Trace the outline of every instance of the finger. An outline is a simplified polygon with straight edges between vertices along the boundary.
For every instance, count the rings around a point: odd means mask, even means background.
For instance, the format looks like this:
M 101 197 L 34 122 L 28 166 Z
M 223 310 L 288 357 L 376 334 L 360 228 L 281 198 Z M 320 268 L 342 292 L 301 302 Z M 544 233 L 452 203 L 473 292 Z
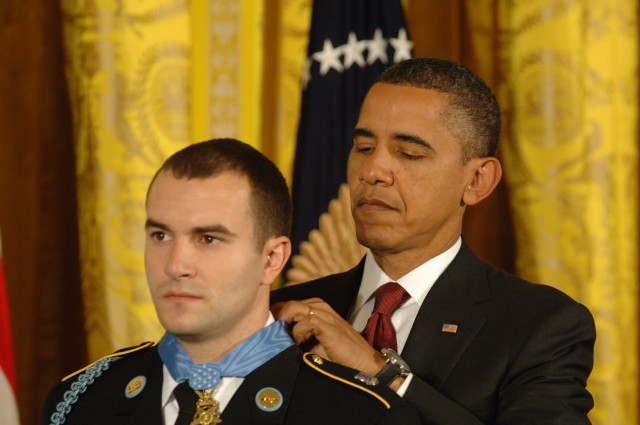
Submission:
M 297 345 L 304 345 L 306 349 L 313 346 L 318 343 L 314 333 L 314 329 L 303 322 L 297 322 L 291 329 L 291 337 L 296 344 Z
M 279 312 L 286 303 L 287 302 L 278 302 L 270 305 L 270 309 L 271 311 L 274 315 Z
M 292 337 L 298 346 L 299 345 L 311 339 L 315 339 L 316 330 L 322 327 L 322 326 L 316 314 L 308 316 L 296 322 L 293 326 L 290 331 Z
M 329 356 L 322 345 L 318 343 L 314 346 L 306 350 L 308 351 L 318 355 L 319 356 L 326 359 L 331 360 Z
M 276 320 L 282 320 L 290 323 L 300 321 L 308 315 L 310 311 L 315 311 L 309 304 L 299 301 L 287 301 L 289 302 L 276 303 L 271 306 L 271 311 Z

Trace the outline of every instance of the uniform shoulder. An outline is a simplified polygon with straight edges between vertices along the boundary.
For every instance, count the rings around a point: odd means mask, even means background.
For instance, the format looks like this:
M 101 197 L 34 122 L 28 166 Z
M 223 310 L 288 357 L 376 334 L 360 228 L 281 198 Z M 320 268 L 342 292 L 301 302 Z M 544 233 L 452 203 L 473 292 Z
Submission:
M 378 400 L 386 409 L 390 409 L 394 404 L 401 400 L 399 396 L 389 388 L 383 385 L 377 385 L 376 380 L 353 369 L 334 363 L 315 354 L 307 352 L 303 356 L 303 360 L 304 364 L 318 373 L 342 384 L 352 387 L 373 398 Z
M 155 342 L 147 341 L 135 346 L 128 347 L 120 349 L 111 354 L 107 355 L 88 365 L 64 377 L 61 381 L 65 381 L 93 368 L 103 368 L 109 364 L 126 356 L 146 350 L 155 345 Z

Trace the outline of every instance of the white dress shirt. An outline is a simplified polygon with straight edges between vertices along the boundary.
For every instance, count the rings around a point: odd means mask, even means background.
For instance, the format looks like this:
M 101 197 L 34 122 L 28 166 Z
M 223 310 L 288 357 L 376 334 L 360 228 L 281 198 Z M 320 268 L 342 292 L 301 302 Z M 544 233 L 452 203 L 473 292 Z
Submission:
M 435 282 L 456 256 L 461 246 L 461 238 L 459 238 L 449 249 L 419 266 L 395 281 L 403 287 L 411 297 L 392 314 L 391 320 L 396 332 L 398 353 L 401 353 L 406 343 L 409 333 L 424 300 Z M 378 266 L 371 251 L 369 249 L 366 254 L 364 269 L 361 285 L 349 319 L 355 330 L 362 332 L 373 310 L 375 302 L 375 292 L 381 286 L 393 280 Z M 409 375 L 398 392 L 402 397 L 411 380 L 412 375 Z
M 178 384 L 171 375 L 166 366 L 163 366 L 162 407 L 163 425 L 174 425 L 178 415 L 179 409 L 179 405 L 173 393 Z M 245 378 L 235 377 L 223 377 L 221 381 L 213 395 L 214 399 L 219 403 L 220 412 L 222 413 L 237 390 L 243 382 Z M 274 318 L 270 312 L 269 317 L 265 325 L 265 327 L 274 322 Z

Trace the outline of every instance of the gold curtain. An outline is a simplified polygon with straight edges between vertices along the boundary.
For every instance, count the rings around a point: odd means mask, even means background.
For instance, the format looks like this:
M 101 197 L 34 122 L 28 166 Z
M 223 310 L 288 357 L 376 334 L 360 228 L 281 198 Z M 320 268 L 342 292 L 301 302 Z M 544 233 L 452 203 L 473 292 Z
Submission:
M 517 242 L 517 266 L 519 274 L 534 281 L 554 285 L 589 307 L 595 318 L 597 331 L 595 366 L 588 385 L 595 399 L 595 407 L 589 416 L 594 424 L 638 424 L 638 408 L 638 162 L 638 5 L 632 0 L 603 1 L 539 0 L 516 2 L 506 1 L 495 2 L 468 2 L 468 17 L 475 42 L 477 60 L 484 71 L 502 77 L 496 91 L 506 115 L 501 153 L 504 161 Z

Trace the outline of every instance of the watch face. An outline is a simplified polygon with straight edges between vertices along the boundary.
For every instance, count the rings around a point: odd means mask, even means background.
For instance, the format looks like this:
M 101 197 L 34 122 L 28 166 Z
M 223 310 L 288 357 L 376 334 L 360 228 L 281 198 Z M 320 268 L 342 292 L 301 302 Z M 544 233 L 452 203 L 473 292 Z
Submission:
M 399 373 L 405 376 L 410 373 L 410 369 L 407 363 L 393 350 L 389 348 L 385 348 L 381 350 L 382 353 L 388 361 L 399 369 L 400 369 Z

